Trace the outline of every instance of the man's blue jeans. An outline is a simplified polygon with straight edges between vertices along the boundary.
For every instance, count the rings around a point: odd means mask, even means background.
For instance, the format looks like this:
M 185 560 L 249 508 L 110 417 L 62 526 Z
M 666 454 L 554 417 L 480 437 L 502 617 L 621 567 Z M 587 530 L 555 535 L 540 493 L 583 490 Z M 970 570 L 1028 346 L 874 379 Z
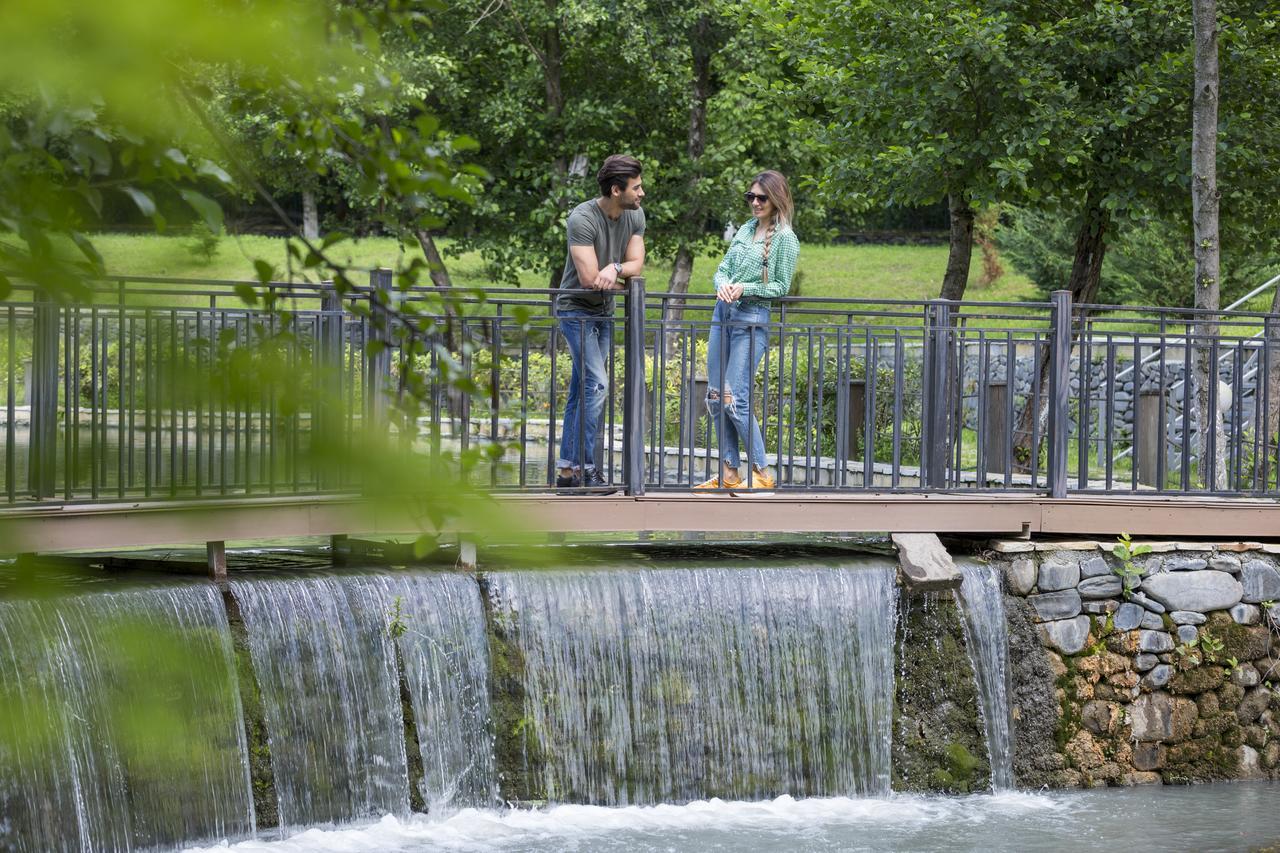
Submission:
M 707 407 L 716 425 L 721 463 L 736 468 L 740 465 L 740 437 L 749 441 L 749 462 L 760 469 L 766 466 L 764 441 L 759 424 L 751 410 L 753 377 L 768 347 L 769 308 L 763 305 L 745 306 L 718 301 L 713 316 L 708 346 L 708 386 Z
M 572 369 L 562 430 L 558 466 L 562 468 L 594 468 L 593 456 L 609 384 L 607 359 L 612 340 L 613 322 L 610 317 L 583 311 L 568 310 L 558 313 L 559 327 L 568 344 L 572 360 Z

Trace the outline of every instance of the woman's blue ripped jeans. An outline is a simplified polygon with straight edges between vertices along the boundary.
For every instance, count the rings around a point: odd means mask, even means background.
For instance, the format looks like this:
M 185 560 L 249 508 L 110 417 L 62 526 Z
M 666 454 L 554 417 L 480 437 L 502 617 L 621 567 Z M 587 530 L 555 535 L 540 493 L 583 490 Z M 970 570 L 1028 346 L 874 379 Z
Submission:
M 740 465 L 740 437 L 746 437 L 749 444 L 749 461 L 754 466 L 762 468 L 766 466 L 764 441 L 758 421 L 751 410 L 753 377 L 766 352 L 768 341 L 769 308 L 763 305 L 745 306 L 718 301 L 713 316 L 708 347 L 707 373 L 708 379 L 707 408 L 716 426 L 721 463 L 735 468 Z

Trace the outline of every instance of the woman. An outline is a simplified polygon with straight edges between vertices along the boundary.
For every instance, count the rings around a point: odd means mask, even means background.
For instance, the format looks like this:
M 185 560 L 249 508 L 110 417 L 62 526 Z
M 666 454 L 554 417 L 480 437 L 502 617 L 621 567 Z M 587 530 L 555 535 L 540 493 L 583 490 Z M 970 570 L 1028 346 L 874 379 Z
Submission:
M 774 300 L 789 293 L 799 251 L 799 242 L 791 227 L 794 209 L 788 182 L 780 172 L 766 171 L 758 174 L 745 196 L 754 217 L 738 230 L 714 277 L 717 297 L 708 346 L 708 410 L 716 425 L 722 472 L 695 488 L 702 489 L 728 489 L 738 487 L 770 490 L 776 485 L 766 466 L 763 434 L 751 409 L 753 377 L 767 348 L 770 308 Z M 745 480 L 740 474 L 740 437 L 746 440 L 750 468 Z

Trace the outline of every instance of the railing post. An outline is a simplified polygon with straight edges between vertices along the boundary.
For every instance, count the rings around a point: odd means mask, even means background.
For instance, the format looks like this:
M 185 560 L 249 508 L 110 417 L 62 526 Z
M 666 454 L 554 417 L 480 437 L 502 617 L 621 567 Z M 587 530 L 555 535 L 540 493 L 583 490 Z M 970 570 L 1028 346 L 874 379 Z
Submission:
M 645 279 L 638 276 L 630 278 L 627 285 L 624 341 L 623 474 L 627 496 L 643 496 L 645 473 L 644 436 L 645 360 Z
M 1047 479 L 1050 497 L 1061 498 L 1066 497 L 1067 485 L 1070 376 L 1070 364 L 1072 345 L 1071 323 L 1072 303 L 1070 290 L 1057 290 L 1052 292 L 1049 399 L 1047 432 L 1048 442 Z
M 925 484 L 932 489 L 945 489 L 947 485 L 947 467 L 951 444 L 949 440 L 950 379 L 949 362 L 951 327 L 951 300 L 930 300 L 926 313 L 927 323 L 926 336 L 928 344 L 925 367 L 925 394 L 922 403 L 922 412 L 927 433 L 924 438 L 925 448 L 922 457 Z
M 56 475 L 58 420 L 60 307 L 52 297 L 41 289 L 34 294 L 34 322 L 28 405 L 30 409 L 29 482 L 33 497 L 40 499 L 54 496 L 57 490 Z
M 389 403 L 388 394 L 390 388 L 392 331 L 390 323 L 390 310 L 393 304 L 393 270 L 378 267 L 370 272 L 371 285 L 369 333 L 366 342 L 377 341 L 382 343 L 369 358 L 367 387 L 369 393 L 368 410 L 369 422 L 366 426 L 371 430 L 382 432 L 387 428 Z
M 340 485 L 338 472 L 341 466 L 337 464 L 343 446 L 341 436 L 344 420 L 342 406 L 344 339 L 344 320 L 342 299 L 331 281 L 325 281 L 320 292 L 320 313 L 317 331 L 319 345 L 317 388 L 312 410 L 313 450 L 318 446 L 323 455 L 315 460 L 319 472 L 318 481 L 321 488 L 330 489 Z
M 986 384 L 985 405 L 982 417 L 985 430 L 983 438 L 984 471 L 979 472 L 986 475 L 997 474 L 1003 477 L 1012 470 L 1011 459 L 1006 453 L 1010 432 L 1010 426 L 1007 415 L 1008 397 L 1008 383 L 1004 378 L 994 379 L 983 377 Z

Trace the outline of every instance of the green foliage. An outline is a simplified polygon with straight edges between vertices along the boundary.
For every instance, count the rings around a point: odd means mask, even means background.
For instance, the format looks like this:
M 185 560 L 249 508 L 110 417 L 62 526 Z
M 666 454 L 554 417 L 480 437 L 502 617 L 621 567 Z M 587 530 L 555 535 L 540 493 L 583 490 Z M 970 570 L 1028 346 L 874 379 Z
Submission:
M 1148 211 L 1136 212 L 1131 220 L 1119 224 L 1104 259 L 1098 301 L 1108 304 L 1138 304 L 1177 307 L 1194 305 L 1193 264 L 1188 229 L 1171 217 L 1162 217 Z M 1056 212 L 1025 207 L 1007 209 L 998 237 L 1000 247 L 1035 284 L 1042 297 L 1067 286 L 1078 224 Z M 1222 286 L 1224 300 L 1230 301 L 1265 280 L 1267 270 L 1278 261 L 1277 251 L 1264 240 L 1228 248 Z
M 1112 572 L 1122 578 L 1124 595 L 1126 599 L 1131 597 L 1133 591 L 1141 581 L 1143 570 L 1132 563 L 1134 558 L 1151 552 L 1151 547 L 1147 545 L 1133 545 L 1131 537 L 1127 533 L 1123 533 L 1117 538 L 1117 543 L 1112 549 L 1113 554 L 1120 563 L 1116 566 L 1112 566 Z
M 394 641 L 399 640 L 407 632 L 408 628 L 403 611 L 403 604 L 402 597 L 397 595 L 394 599 L 392 608 L 388 614 L 387 636 Z
M 1217 658 L 1223 649 L 1223 641 L 1207 631 L 1199 635 L 1199 639 L 1200 647 L 1204 653 L 1207 660 L 1211 662 L 1217 662 Z
M 211 263 L 218 251 L 222 235 L 220 231 L 213 230 L 203 219 L 191 227 L 186 245 L 187 251 L 201 263 L 206 265 Z

